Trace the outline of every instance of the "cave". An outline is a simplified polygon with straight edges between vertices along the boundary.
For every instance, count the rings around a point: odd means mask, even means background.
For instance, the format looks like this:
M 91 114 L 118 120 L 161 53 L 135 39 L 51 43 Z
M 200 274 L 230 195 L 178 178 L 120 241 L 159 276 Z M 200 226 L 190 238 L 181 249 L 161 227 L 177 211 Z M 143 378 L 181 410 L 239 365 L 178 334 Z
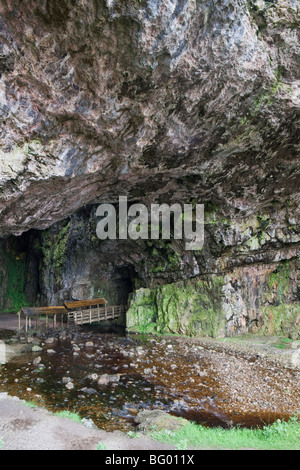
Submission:
M 5 130 L 0 136 L 0 168 L 1 310 L 16 310 L 21 303 L 58 305 L 65 300 L 104 296 L 111 303 L 128 303 L 128 324 L 145 329 L 156 319 L 159 330 L 227 336 L 258 330 L 284 331 L 297 336 L 299 257 L 299 108 L 298 52 L 294 26 L 299 18 L 294 2 L 220 2 L 212 9 L 203 2 L 170 2 L 165 6 L 151 2 L 97 2 L 65 0 L 61 6 L 51 0 L 42 5 L 34 0 L 23 2 L 3 2 L 0 7 L 2 44 L 0 58 L 1 83 L 0 108 Z M 203 204 L 205 208 L 205 241 L 202 248 L 187 250 L 184 240 L 98 240 L 96 232 L 96 206 L 105 202 L 117 207 L 120 196 L 126 196 L 128 204 L 139 203 L 150 209 L 151 204 Z M 284 307 L 292 305 L 292 321 L 273 322 L 272 318 L 285 317 Z M 24 23 L 28 26 L 24 37 Z M 155 35 L 150 26 L 155 24 Z
M 15 324 L 8 346 L 22 351 L 16 361 L 1 369 L 0 390 L 30 399 L 41 399 L 43 405 L 80 410 L 104 423 L 142 425 L 135 420 L 149 406 L 191 418 L 216 420 L 229 426 L 253 424 L 253 415 L 259 415 L 260 424 L 287 417 L 300 408 L 296 398 L 300 361 L 300 218 L 299 123 L 300 90 L 299 71 L 299 2 L 292 0 L 167 0 L 2 0 L 0 9 L 0 354 L 6 347 L 1 338 L 8 321 Z M 53 326 L 30 331 L 19 324 L 16 313 L 22 309 L 35 316 L 33 308 L 53 310 Z M 97 208 L 105 203 L 119 214 L 109 239 L 97 231 Z M 122 316 L 122 337 L 101 336 L 98 323 L 91 324 L 93 304 L 100 320 L 115 320 L 115 311 Z M 164 204 L 171 211 L 175 204 L 182 206 L 168 231 L 152 222 L 151 207 Z M 130 226 L 135 215 L 125 216 L 119 203 L 126 200 L 127 208 L 140 203 L 146 210 L 134 235 L 124 234 L 120 220 Z M 196 217 L 198 205 L 204 208 L 204 244 L 188 243 L 192 231 L 179 233 L 177 222 L 200 230 Z M 75 311 L 72 318 L 62 306 L 67 301 L 80 301 L 81 324 Z M 0 441 L 14 437 L 7 422 L 0 420 Z M 70 325 L 54 325 L 58 310 L 71 319 Z M 281 420 L 270 434 L 273 440 L 285 427 Z M 184 209 L 188 204 L 192 209 L 189 217 Z M 92 440 L 83 438 L 79 447 Z
M 106 244 L 100 243 L 96 236 L 94 214 L 96 206 L 92 206 L 81 209 L 69 218 L 51 226 L 45 230 L 38 230 L 32 229 L 19 236 L 10 236 L 0 241 L 0 249 L 1 265 L 0 274 L 1 298 L 0 311 L 15 313 L 22 307 L 29 306 L 61 305 L 65 301 L 104 296 L 110 304 L 122 305 L 127 306 L 129 295 L 133 293 L 135 285 L 140 280 L 133 264 L 120 260 L 115 262 L 112 257 L 112 252 L 122 252 L 122 244 L 117 240 L 110 242 L 108 251 Z

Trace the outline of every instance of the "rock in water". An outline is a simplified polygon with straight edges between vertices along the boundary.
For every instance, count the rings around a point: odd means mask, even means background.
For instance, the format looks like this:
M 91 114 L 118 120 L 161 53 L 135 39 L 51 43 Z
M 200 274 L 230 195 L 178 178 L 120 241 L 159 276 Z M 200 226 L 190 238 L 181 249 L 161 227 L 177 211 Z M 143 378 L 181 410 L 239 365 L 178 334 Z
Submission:
M 113 383 L 118 383 L 120 380 L 120 375 L 118 374 L 104 374 L 99 377 L 98 382 L 99 385 L 107 385 Z

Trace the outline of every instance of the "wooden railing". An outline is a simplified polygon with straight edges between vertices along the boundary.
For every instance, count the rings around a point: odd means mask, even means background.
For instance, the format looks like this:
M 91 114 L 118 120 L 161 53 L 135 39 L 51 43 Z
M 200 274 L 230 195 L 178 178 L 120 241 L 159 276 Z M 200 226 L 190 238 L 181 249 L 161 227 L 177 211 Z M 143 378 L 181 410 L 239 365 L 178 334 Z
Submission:
M 21 316 L 25 316 L 25 332 L 32 328 L 32 323 L 36 321 L 36 329 L 39 329 L 44 319 L 45 321 L 45 325 L 47 329 L 49 325 L 49 319 L 52 318 L 53 322 L 53 328 L 55 329 L 57 325 L 56 319 L 59 314 L 61 326 L 63 326 L 64 320 L 65 318 L 67 321 L 67 326 L 70 324 L 74 324 L 78 325 L 115 319 L 125 314 L 125 307 L 122 305 L 109 306 L 100 304 L 96 306 L 90 304 L 90 308 L 81 308 L 80 302 L 77 302 L 75 307 L 79 306 L 79 308 L 67 310 L 65 307 L 43 307 L 35 308 L 27 307 L 21 308 L 18 313 L 19 319 L 19 331 L 21 328 Z
M 87 309 L 80 309 L 76 310 L 67 312 L 68 318 L 68 323 L 73 323 L 78 325 L 96 322 L 99 322 L 107 320 L 115 319 L 123 315 L 125 311 L 124 305 L 110 306 L 105 305 L 104 307 L 99 307 Z

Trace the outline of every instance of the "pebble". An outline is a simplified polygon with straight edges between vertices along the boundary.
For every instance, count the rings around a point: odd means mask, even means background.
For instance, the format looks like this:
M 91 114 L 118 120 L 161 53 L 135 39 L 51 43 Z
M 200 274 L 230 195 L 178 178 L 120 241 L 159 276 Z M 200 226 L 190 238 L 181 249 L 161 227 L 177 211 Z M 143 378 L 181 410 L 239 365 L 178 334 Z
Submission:
M 73 382 L 73 379 L 70 377 L 63 377 L 62 379 L 62 383 L 65 384 L 72 382 Z
M 94 423 L 91 419 L 83 418 L 81 421 L 83 425 L 91 429 L 95 429 L 97 428 Z
M 98 378 L 99 377 L 98 374 L 94 373 L 93 373 L 89 375 L 88 374 L 87 378 L 93 381 L 96 381 Z
M 118 374 L 102 374 L 98 380 L 98 385 L 107 385 L 111 383 L 118 383 L 120 380 L 120 375 Z
M 96 390 L 92 388 L 85 387 L 79 390 L 89 395 L 98 394 Z
M 74 388 L 74 384 L 71 382 L 69 382 L 65 384 L 65 387 L 69 390 L 73 389 Z
M 136 349 L 136 353 L 139 355 L 144 355 L 145 353 L 144 349 L 141 347 L 137 347 Z
M 51 344 L 55 341 L 54 337 L 50 337 L 46 339 L 45 342 L 47 344 Z

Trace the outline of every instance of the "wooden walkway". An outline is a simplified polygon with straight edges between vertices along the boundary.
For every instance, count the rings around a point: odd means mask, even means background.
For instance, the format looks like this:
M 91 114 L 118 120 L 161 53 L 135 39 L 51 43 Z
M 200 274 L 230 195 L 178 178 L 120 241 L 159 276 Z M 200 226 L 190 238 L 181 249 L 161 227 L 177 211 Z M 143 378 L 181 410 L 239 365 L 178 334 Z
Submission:
M 57 315 L 60 319 L 60 326 L 63 326 L 65 319 L 67 324 L 67 328 L 70 324 L 80 325 L 106 321 L 107 320 L 113 320 L 124 315 L 125 311 L 125 307 L 121 305 L 108 306 L 106 301 L 103 297 L 99 299 L 95 299 L 65 302 L 63 306 L 41 307 L 22 307 L 18 313 L 19 331 L 21 328 L 21 317 L 25 317 L 25 330 L 26 332 L 33 327 L 34 322 L 38 330 L 43 323 L 48 329 L 49 325 L 49 321 L 51 317 L 54 330 L 57 326 Z
M 79 325 L 91 323 L 104 321 L 119 318 L 124 314 L 125 310 L 124 306 L 107 306 L 103 307 L 99 307 L 91 309 L 87 309 L 72 311 L 68 313 L 69 322 Z

